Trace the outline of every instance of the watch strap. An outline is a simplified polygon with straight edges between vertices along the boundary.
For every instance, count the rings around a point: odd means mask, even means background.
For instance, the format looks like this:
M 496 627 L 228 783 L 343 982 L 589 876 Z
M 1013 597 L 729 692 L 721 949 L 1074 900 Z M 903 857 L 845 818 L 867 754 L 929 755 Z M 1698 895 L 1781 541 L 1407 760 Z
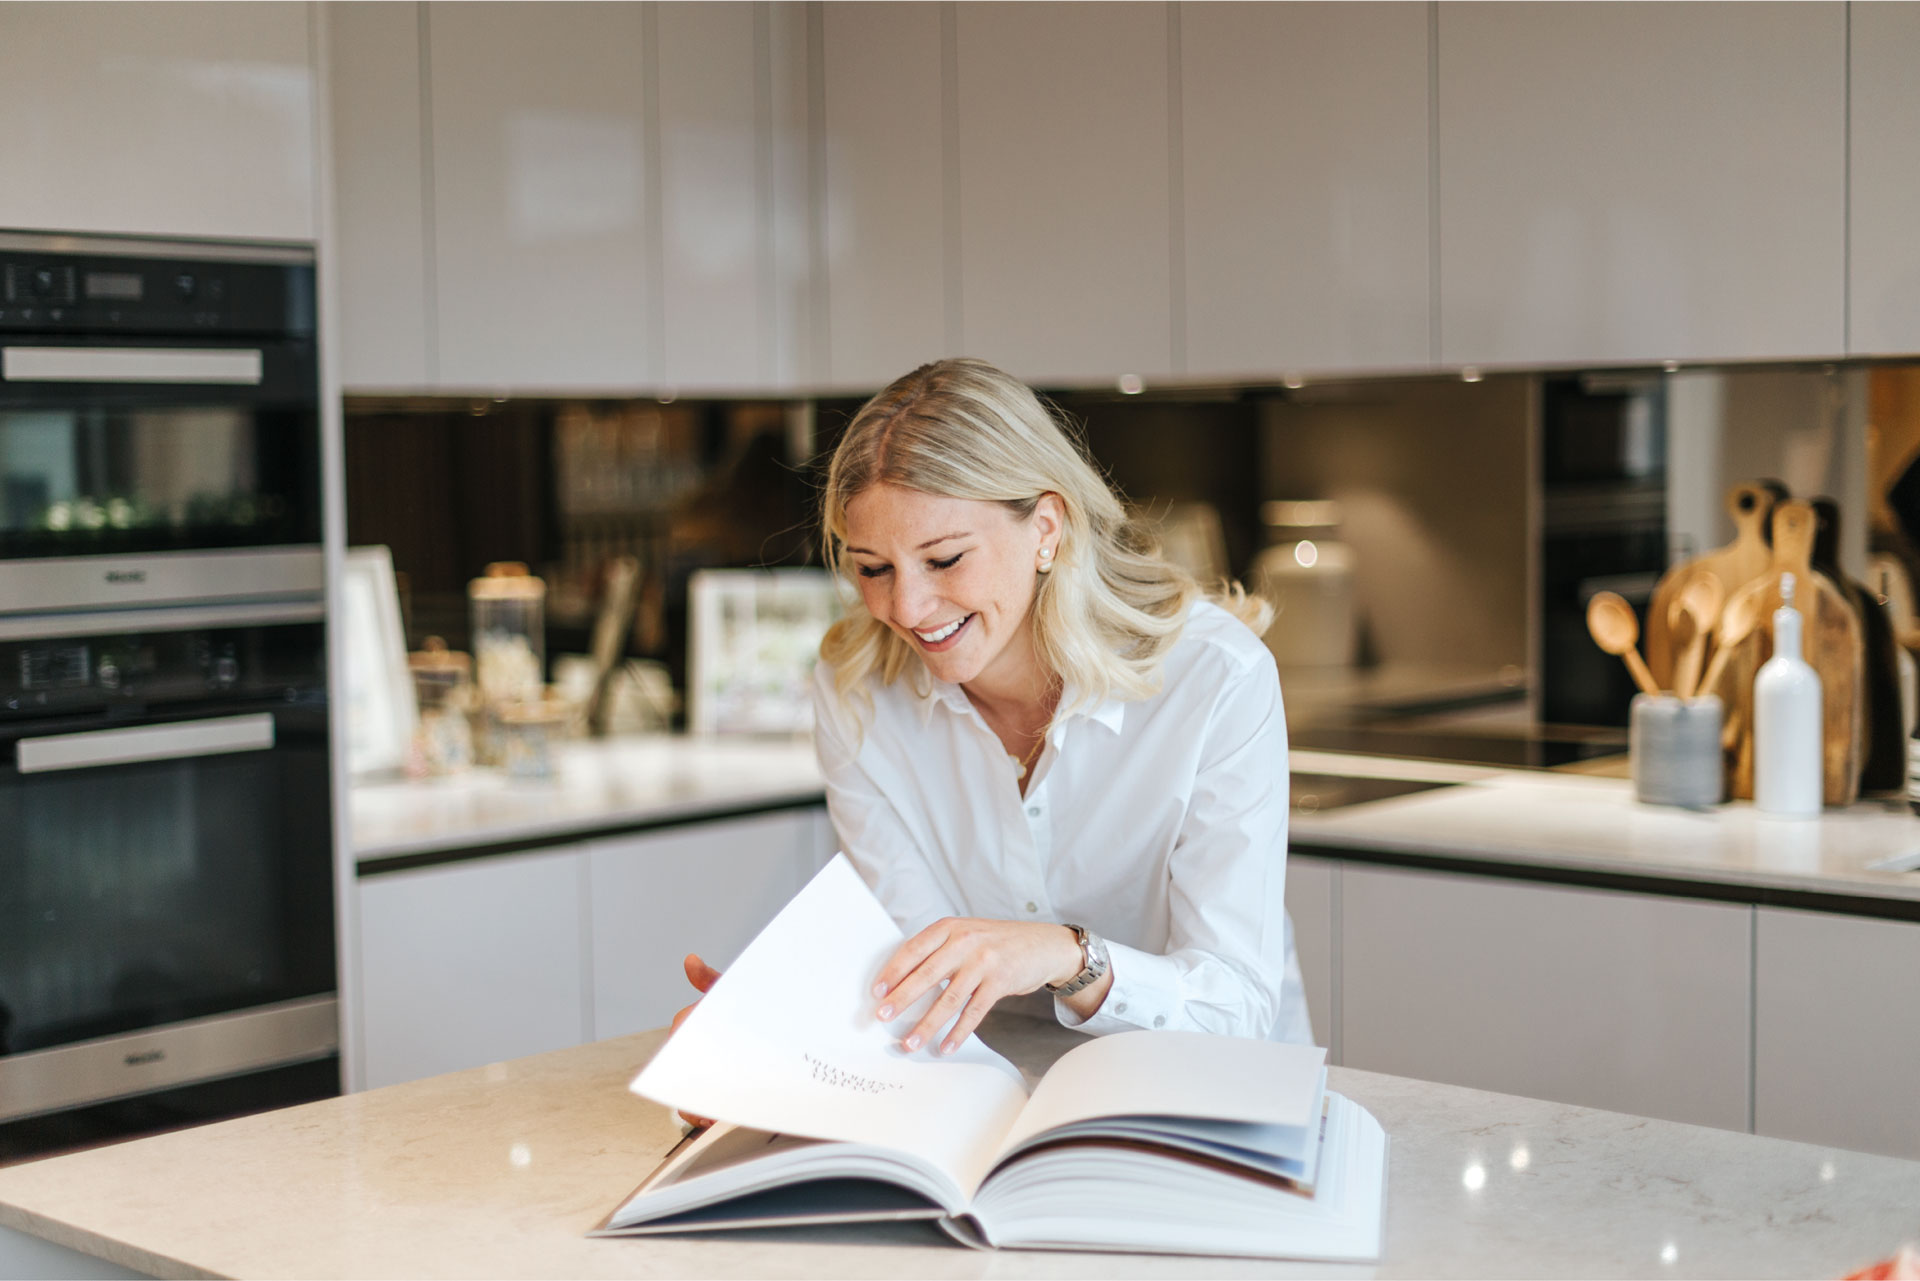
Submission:
M 1049 991 L 1057 996 L 1070 996 L 1089 986 L 1106 974 L 1109 968 L 1109 960 L 1104 940 L 1082 925 L 1062 922 L 1065 927 L 1073 931 L 1082 949 L 1083 963 L 1081 970 L 1063 983 L 1047 985 Z

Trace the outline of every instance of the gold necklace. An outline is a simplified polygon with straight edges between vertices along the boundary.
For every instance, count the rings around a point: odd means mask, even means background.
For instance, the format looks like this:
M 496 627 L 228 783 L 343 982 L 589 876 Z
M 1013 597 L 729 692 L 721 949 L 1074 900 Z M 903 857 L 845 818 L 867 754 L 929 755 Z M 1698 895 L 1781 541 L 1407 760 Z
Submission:
M 1024 779 L 1028 771 L 1044 748 L 1046 741 L 1046 732 L 1042 731 L 1034 745 L 1023 758 L 1013 758 L 1010 753 L 1008 758 L 1016 761 L 1016 779 Z

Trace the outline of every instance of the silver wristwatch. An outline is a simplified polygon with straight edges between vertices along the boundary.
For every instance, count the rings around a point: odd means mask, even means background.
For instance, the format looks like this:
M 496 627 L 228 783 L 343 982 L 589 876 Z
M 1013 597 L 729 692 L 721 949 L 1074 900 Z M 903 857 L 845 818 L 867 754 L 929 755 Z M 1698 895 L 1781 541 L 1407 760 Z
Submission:
M 1056 996 L 1070 996 L 1093 984 L 1107 972 L 1110 964 L 1104 939 L 1083 926 L 1071 923 L 1062 923 L 1074 932 L 1082 949 L 1084 964 L 1080 971 L 1063 983 L 1047 985 L 1048 990 Z

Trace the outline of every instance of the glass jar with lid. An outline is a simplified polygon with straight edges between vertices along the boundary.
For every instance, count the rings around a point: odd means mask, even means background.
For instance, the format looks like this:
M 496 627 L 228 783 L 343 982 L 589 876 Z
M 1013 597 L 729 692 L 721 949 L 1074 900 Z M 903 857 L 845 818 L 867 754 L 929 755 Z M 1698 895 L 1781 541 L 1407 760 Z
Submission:
M 528 574 L 524 563 L 502 562 L 488 565 L 486 575 L 472 580 L 469 589 L 474 677 L 482 699 L 490 708 L 540 698 L 544 683 L 544 610 L 546 586 L 542 579 Z

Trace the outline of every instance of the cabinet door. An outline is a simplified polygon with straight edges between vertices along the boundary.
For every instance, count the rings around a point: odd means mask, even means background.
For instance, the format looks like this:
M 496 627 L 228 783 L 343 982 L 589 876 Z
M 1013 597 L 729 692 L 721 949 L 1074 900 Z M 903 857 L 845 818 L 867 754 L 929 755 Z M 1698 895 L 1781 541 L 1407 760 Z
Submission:
M 1485 878 L 1370 868 L 1347 863 L 1341 872 L 1341 1035 L 1346 1066 L 1731 1129 L 1748 1129 L 1751 909 L 1741 906 L 1519 883 Z
M 0 176 L 0 226 L 11 228 L 310 241 L 315 237 L 314 88 L 307 5 L 245 2 L 117 5 L 28 3 L 0 5 Z
M 1284 371 L 1424 366 L 1429 360 L 1429 14 L 1418 4 L 1199 4 L 1181 6 L 1179 22 L 1186 373 L 1216 377 L 1273 376 Z
M 1329 1061 L 1339 1062 L 1339 1046 L 1333 994 L 1336 990 L 1335 886 L 1340 873 L 1339 864 L 1323 859 L 1290 855 L 1287 859 L 1286 903 L 1306 995 L 1311 1025 L 1317 1043 L 1329 1048 Z
M 1039 382 L 1099 382 L 1128 372 L 1151 377 L 1172 371 L 1168 22 L 1166 5 L 1143 3 L 1030 4 L 982 2 L 956 6 L 961 342 L 966 354 L 987 358 L 1020 377 Z
M 1915 1064 L 1920 1064 L 1920 1020 L 1915 1019 L 1914 979 L 1920 975 L 1920 924 L 1762 908 L 1757 914 L 1754 1129 L 1763 1134 L 1920 1160 L 1920 1099 L 1916 1098 Z
M 947 220 L 950 186 L 944 151 L 942 5 L 877 0 L 871 3 L 832 3 L 825 5 L 823 165 L 825 180 L 825 248 L 830 345 L 826 381 L 837 387 L 874 391 L 926 361 L 958 353 L 958 317 L 949 328 L 949 238 L 958 232 Z
M 820 837 L 816 811 L 800 809 L 728 821 L 715 821 L 591 844 L 593 1034 L 600 1039 L 662 1026 L 694 997 L 681 964 L 690 951 L 723 970 L 808 880 L 818 865 Z
M 1890 3 L 1849 5 L 1850 167 L 1849 352 L 1861 354 L 1905 354 L 1920 352 L 1920 243 L 1913 230 L 1920 222 L 1920 132 L 1913 124 L 1920 116 L 1920 66 L 1912 55 L 1920 45 L 1920 4 Z
M 1440 353 L 1446 363 L 1559 363 L 1817 356 L 1844 351 L 1846 95 L 1846 6 L 1779 4 L 1454 4 L 1438 6 Z
M 432 279 L 441 386 L 469 390 L 633 389 L 647 382 L 649 287 L 646 271 L 649 194 L 646 167 L 643 14 L 639 3 L 541 3 L 537 5 L 438 2 L 427 7 L 433 234 Z
M 424 147 L 420 53 L 421 5 L 410 3 L 367 4 L 335 3 L 326 7 L 333 160 L 334 244 L 339 286 L 339 349 L 341 378 L 347 390 L 426 388 L 434 382 L 428 345 Z
M 359 882 L 362 1040 L 366 1086 L 374 1087 L 583 1043 L 586 1039 L 584 851 L 564 849 L 368 877 Z

